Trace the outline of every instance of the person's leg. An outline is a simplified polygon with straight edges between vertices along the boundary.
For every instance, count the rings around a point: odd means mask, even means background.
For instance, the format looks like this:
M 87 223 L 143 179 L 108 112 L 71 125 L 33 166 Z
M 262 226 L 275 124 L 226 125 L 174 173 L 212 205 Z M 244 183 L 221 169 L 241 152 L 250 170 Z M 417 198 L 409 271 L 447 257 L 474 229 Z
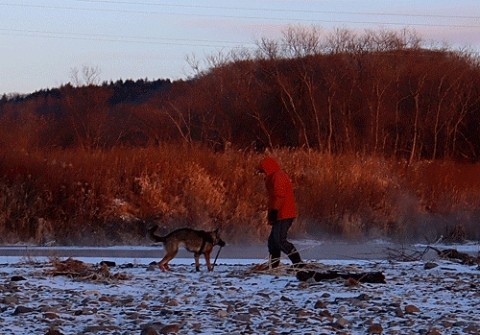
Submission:
M 280 220 L 274 223 L 274 234 L 274 238 L 281 251 L 288 255 L 289 255 L 291 251 L 294 247 L 294 245 L 287 240 L 287 237 L 288 231 L 293 221 L 293 219 L 288 219 L 284 220 Z
M 281 250 L 276 237 L 278 234 L 277 230 L 278 230 L 278 226 L 276 229 L 275 223 L 274 225 L 273 223 L 270 235 L 268 239 L 268 248 L 270 256 L 270 266 L 273 268 L 279 267 L 278 266 L 280 262 L 281 252 Z
M 288 231 L 291 226 L 293 222 L 293 219 L 289 219 L 285 220 L 281 220 L 275 223 L 278 225 L 278 244 L 283 252 L 287 255 L 294 265 L 302 262 L 300 255 L 295 247 L 292 243 L 287 240 Z

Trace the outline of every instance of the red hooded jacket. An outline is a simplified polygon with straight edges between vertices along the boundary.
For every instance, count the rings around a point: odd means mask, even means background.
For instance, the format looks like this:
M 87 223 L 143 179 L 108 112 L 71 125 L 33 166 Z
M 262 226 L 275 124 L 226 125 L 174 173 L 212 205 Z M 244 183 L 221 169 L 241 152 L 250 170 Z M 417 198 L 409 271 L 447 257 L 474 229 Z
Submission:
M 292 183 L 287 175 L 280 167 L 276 160 L 271 157 L 267 157 L 262 160 L 259 166 L 259 170 L 265 172 L 266 176 L 265 182 L 268 195 L 268 206 L 269 210 L 274 209 L 278 211 L 278 220 L 294 218 L 297 216 Z

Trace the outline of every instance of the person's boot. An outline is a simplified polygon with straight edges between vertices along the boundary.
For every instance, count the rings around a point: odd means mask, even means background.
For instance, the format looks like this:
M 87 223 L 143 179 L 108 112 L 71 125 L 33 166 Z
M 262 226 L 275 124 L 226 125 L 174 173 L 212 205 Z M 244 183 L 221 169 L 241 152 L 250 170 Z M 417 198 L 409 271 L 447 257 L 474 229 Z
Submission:
M 279 253 L 273 253 L 271 254 L 270 255 L 270 260 L 269 264 L 270 268 L 277 268 L 279 266 L 280 262 L 280 258 L 281 254 Z
M 291 252 L 288 255 L 288 256 L 295 268 L 302 268 L 306 265 L 302 262 L 300 255 L 296 249 L 297 248 L 293 248 Z
M 315 272 L 314 271 L 310 271 L 300 270 L 305 267 L 305 263 L 302 262 L 300 255 L 296 249 L 294 247 L 288 256 L 290 260 L 291 260 L 293 264 L 293 268 L 297 270 L 296 272 L 296 276 L 298 280 L 302 281 L 306 281 L 313 277 L 313 276 Z

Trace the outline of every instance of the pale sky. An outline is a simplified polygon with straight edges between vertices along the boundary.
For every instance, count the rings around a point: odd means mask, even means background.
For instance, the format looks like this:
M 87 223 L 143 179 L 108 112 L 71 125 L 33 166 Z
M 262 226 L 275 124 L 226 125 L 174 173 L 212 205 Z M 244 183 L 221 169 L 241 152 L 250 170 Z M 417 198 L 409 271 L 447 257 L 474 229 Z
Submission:
M 406 28 L 413 29 L 423 40 L 448 45 L 453 48 L 465 48 L 480 52 L 480 0 L 474 0 L 296 0 L 235 0 L 62 0 L 0 0 L 0 93 L 31 93 L 38 90 L 58 87 L 72 81 L 72 70 L 86 67 L 98 69 L 100 82 L 133 79 L 185 79 L 193 74 L 186 56 L 202 61 L 209 56 L 230 51 L 234 48 L 242 47 L 255 49 L 255 42 L 262 38 L 279 39 L 288 26 L 314 26 L 327 33 L 336 28 L 345 28 L 355 31 L 386 29 L 396 31 Z

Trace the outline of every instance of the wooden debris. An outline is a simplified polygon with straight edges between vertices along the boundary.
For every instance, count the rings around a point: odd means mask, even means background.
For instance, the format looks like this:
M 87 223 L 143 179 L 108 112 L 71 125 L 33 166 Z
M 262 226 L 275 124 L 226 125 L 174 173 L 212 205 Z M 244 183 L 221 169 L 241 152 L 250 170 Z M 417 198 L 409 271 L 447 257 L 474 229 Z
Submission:
M 52 264 L 54 269 L 46 271 L 46 275 L 57 276 L 65 276 L 81 280 L 103 281 L 108 280 L 123 280 L 128 279 L 128 276 L 120 273 L 114 274 L 111 273 L 108 266 L 104 263 L 99 266 L 95 266 L 90 264 L 85 263 L 81 261 L 70 258 L 63 261 L 60 261 L 57 259 L 52 260 Z
M 381 272 L 374 272 L 352 273 L 342 273 L 335 271 L 331 271 L 323 273 L 314 271 L 298 271 L 296 274 L 297 279 L 301 281 L 308 281 L 313 280 L 317 282 L 325 280 L 329 280 L 334 279 L 341 278 L 351 282 L 366 283 L 386 283 L 384 274 Z
M 431 246 L 427 247 L 437 252 L 438 256 L 443 259 L 447 259 L 450 260 L 466 265 L 474 265 L 479 264 L 480 266 L 480 257 L 475 257 L 470 255 L 466 253 L 460 252 L 455 249 L 447 249 L 441 250 Z
M 386 249 L 388 259 L 391 260 L 403 262 L 407 262 L 418 261 L 422 259 L 428 250 L 428 248 L 422 251 L 408 249 L 403 246 L 401 246 L 397 248 L 390 248 L 390 247 Z
M 268 263 L 264 263 L 253 266 L 247 273 L 262 273 L 275 275 L 293 273 L 297 279 L 303 282 L 306 281 L 315 281 L 317 282 L 325 280 L 339 279 L 344 279 L 351 283 L 386 283 L 384 274 L 381 272 L 352 272 L 347 270 L 339 271 L 328 270 L 320 264 L 314 263 L 310 263 L 302 264 L 302 266 L 280 266 L 277 268 L 272 269 L 268 267 Z

